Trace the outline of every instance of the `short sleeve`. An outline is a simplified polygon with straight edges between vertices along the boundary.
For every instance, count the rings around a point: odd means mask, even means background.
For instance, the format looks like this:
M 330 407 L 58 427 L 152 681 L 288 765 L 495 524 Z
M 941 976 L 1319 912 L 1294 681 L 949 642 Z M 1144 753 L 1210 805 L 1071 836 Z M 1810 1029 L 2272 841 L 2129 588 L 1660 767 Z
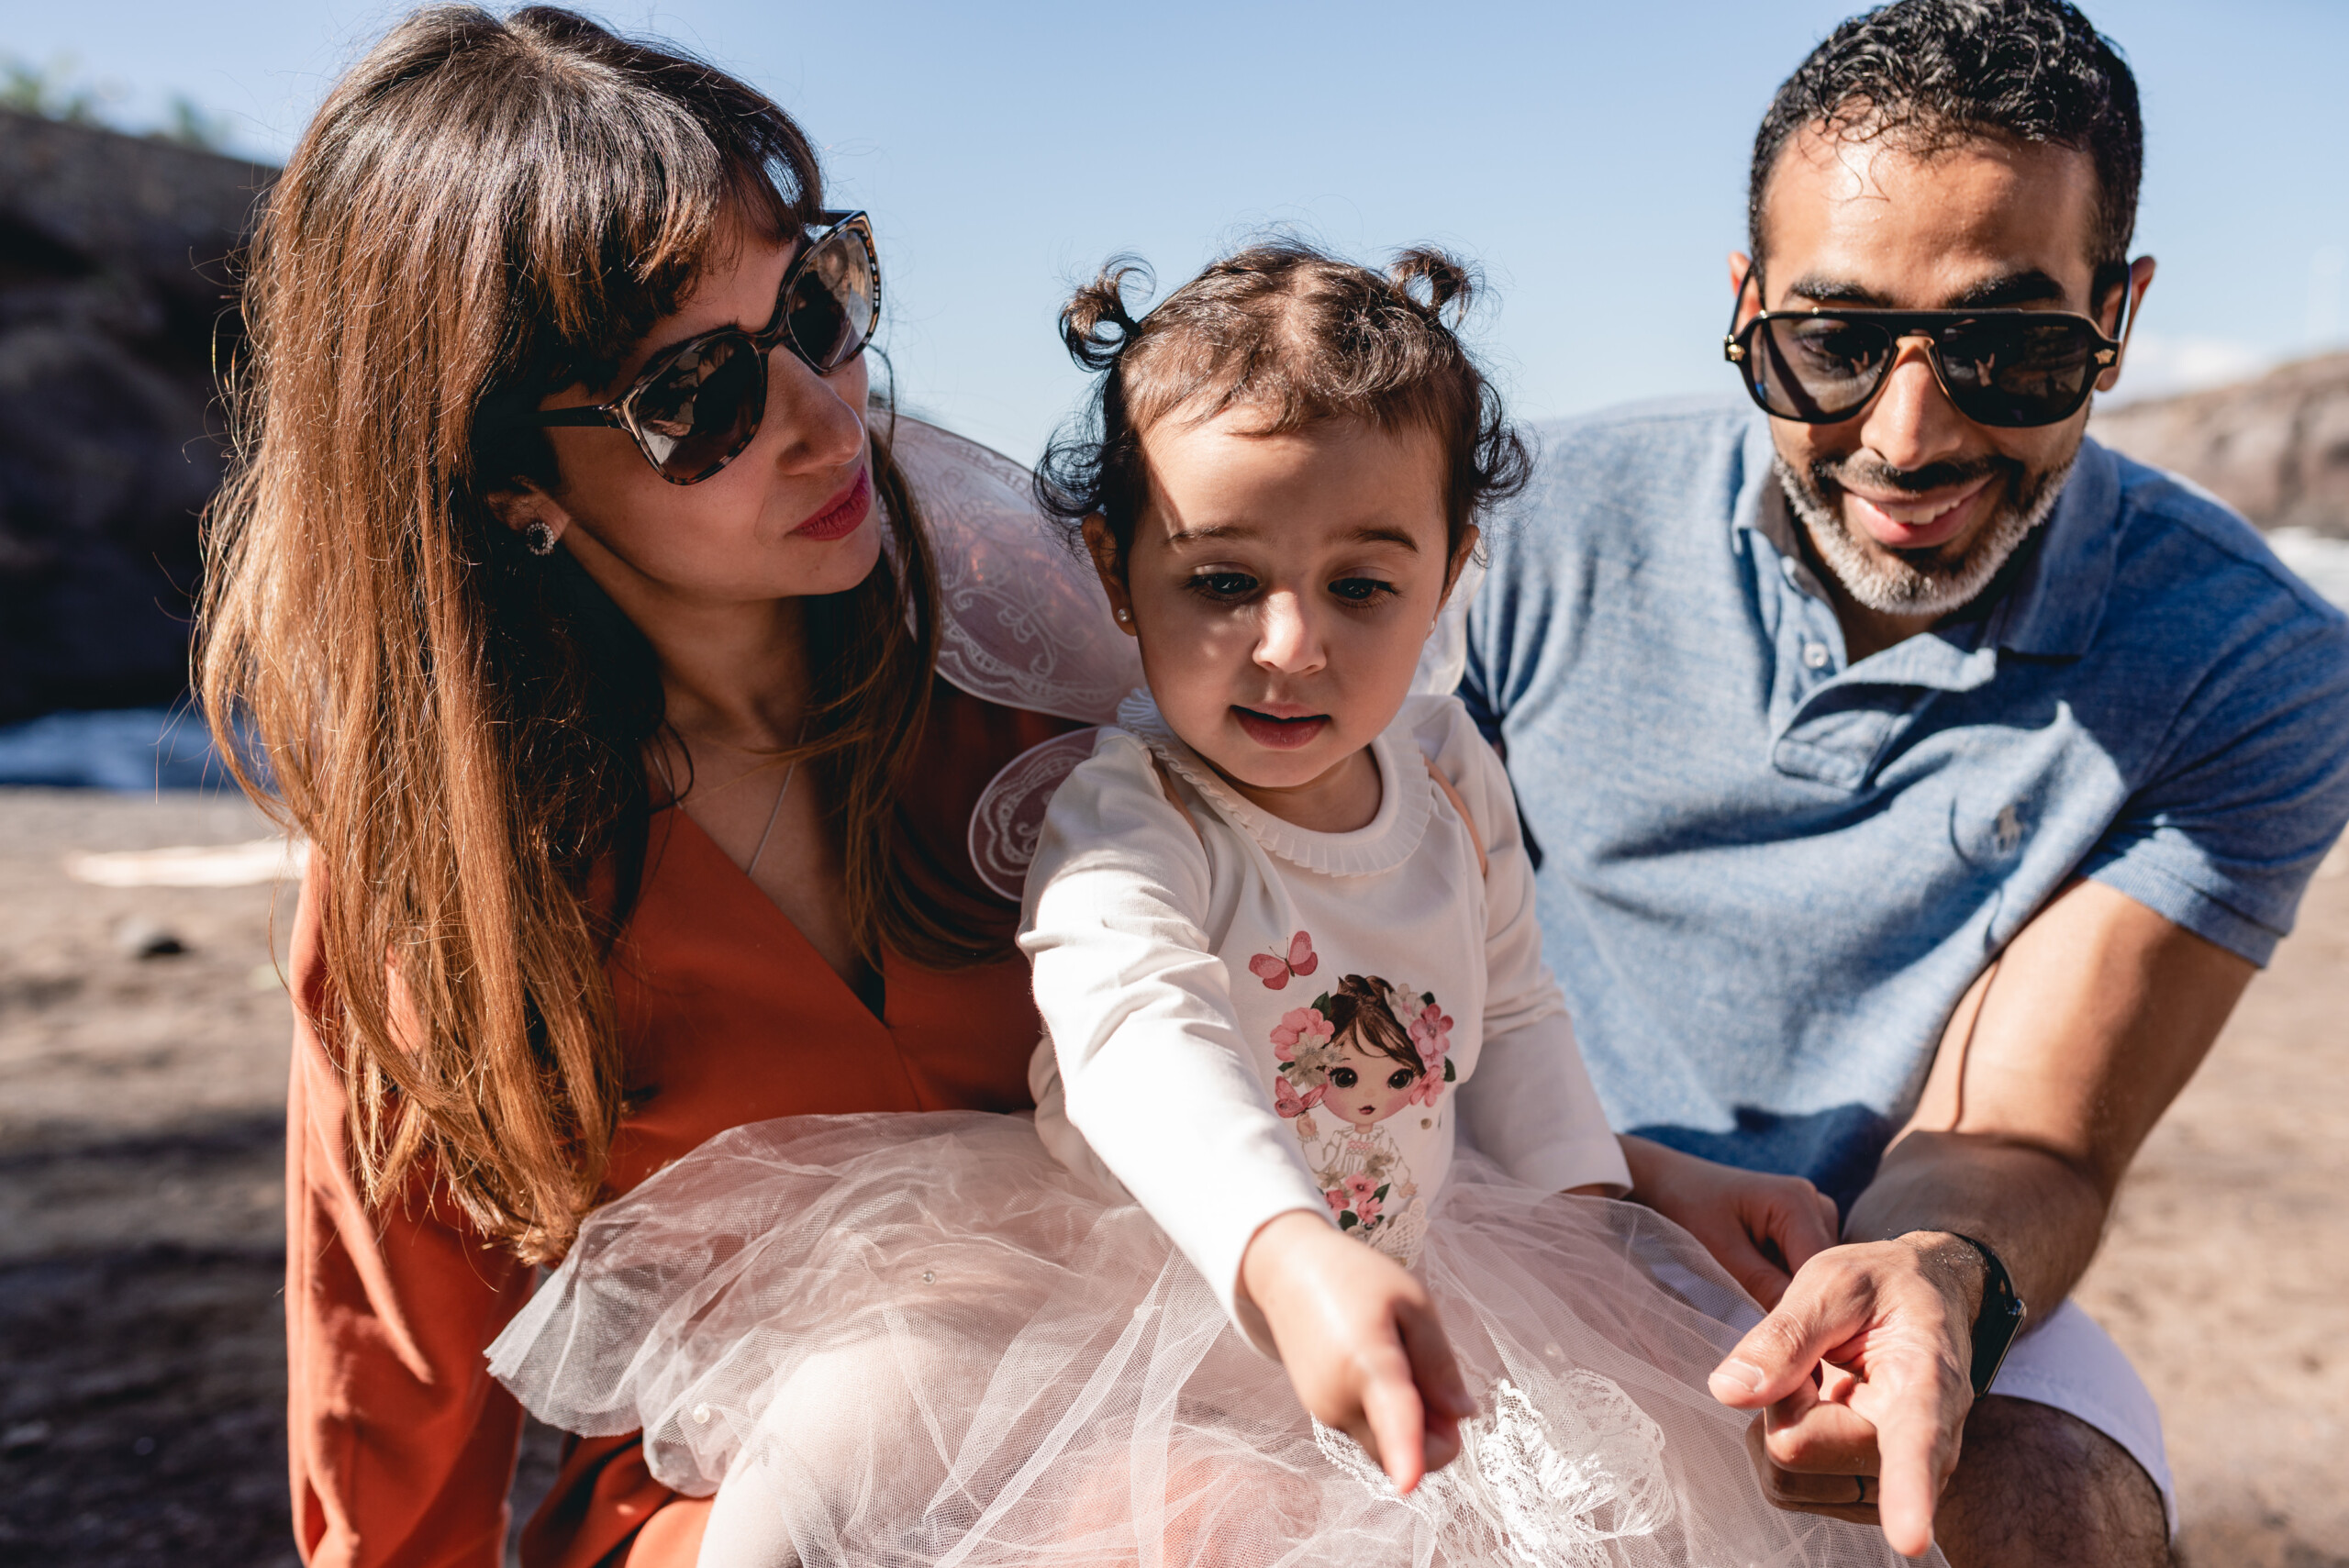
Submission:
M 2255 964 L 2263 965 L 2288 930 L 2306 884 L 2349 819 L 2349 624 L 2329 614 L 2295 617 L 2296 636 L 2256 642 L 2212 677 L 2183 713 L 2165 758 L 2083 862 L 2080 872 Z

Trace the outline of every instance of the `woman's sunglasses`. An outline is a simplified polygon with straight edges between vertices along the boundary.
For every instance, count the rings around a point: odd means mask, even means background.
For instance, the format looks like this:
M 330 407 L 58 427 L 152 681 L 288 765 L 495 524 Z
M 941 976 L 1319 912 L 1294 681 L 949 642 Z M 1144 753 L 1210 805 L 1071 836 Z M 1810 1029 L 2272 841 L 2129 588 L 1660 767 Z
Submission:
M 713 476 L 748 447 L 761 427 L 768 387 L 768 352 L 781 344 L 820 376 L 834 373 L 866 348 L 876 324 L 881 299 L 877 255 L 865 212 L 827 212 L 820 216 L 830 227 L 807 245 L 784 276 L 774 316 L 757 333 L 731 326 L 685 339 L 657 353 L 619 397 L 599 405 L 530 411 L 521 422 L 540 427 L 609 427 L 626 430 L 662 480 L 688 485 Z
M 1823 309 L 1798 312 L 1760 312 L 1724 339 L 1725 358 L 1739 367 L 1742 381 L 1754 403 L 1774 417 L 1812 424 L 1837 423 L 1859 415 L 1882 390 L 1903 339 L 1924 338 L 1932 372 L 1952 405 L 1969 419 L 1992 428 L 2032 428 L 2069 418 L 2087 400 L 2099 375 L 2117 362 L 2121 346 L 2085 316 L 2026 309 L 1945 310 Z

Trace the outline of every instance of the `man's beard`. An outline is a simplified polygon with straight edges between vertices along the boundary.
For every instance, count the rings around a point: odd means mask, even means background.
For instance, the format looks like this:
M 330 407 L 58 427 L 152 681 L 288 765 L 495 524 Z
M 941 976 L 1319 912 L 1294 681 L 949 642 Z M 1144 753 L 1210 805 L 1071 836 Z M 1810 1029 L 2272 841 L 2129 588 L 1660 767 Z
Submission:
M 1877 613 L 1908 617 L 1943 616 L 1975 600 L 2054 507 L 2072 467 L 2073 458 L 2033 477 L 2010 460 L 1986 459 L 1975 463 L 1943 463 L 1907 472 L 1869 464 L 1866 478 L 1887 487 L 1920 492 L 1943 488 L 2003 471 L 2016 493 L 1970 541 L 1954 541 L 1927 550 L 1888 550 L 1854 538 L 1834 496 L 1842 492 L 1834 463 L 1818 462 L 1806 476 L 1779 458 L 1773 461 L 1783 491 L 1825 563 L 1856 602 Z

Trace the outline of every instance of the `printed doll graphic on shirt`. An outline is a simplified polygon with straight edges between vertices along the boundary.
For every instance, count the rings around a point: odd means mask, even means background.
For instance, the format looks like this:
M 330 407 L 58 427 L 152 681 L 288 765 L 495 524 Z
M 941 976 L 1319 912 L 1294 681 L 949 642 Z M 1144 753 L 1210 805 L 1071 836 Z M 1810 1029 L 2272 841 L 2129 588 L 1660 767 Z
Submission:
M 1336 992 L 1318 995 L 1310 1006 L 1288 1010 L 1270 1034 L 1278 1066 L 1274 1087 L 1276 1110 L 1295 1126 L 1312 1172 L 1341 1230 L 1407 1263 L 1415 1257 L 1426 1227 L 1421 1188 L 1386 1121 L 1419 1106 L 1422 1129 L 1433 1129 L 1444 1086 L 1456 1073 L 1449 1056 L 1451 1024 L 1431 993 L 1372 976 L 1346 974 Z M 1268 987 L 1285 985 L 1291 973 L 1310 973 L 1308 966 L 1285 965 L 1274 975 L 1251 964 Z M 1318 964 L 1305 932 L 1293 942 Z M 1317 1108 L 1331 1124 L 1325 1133 Z

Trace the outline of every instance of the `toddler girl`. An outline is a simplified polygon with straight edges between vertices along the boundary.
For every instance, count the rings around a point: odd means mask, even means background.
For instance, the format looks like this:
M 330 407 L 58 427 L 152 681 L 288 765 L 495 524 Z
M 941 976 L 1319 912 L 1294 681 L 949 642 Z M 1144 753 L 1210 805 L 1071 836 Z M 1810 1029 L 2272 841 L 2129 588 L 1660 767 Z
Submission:
M 1616 1196 L 1631 1185 L 1542 956 L 1531 868 L 1502 765 L 1454 698 L 1411 693 L 1428 638 L 1476 546 L 1478 517 L 1524 482 L 1527 453 L 1453 329 L 1469 280 L 1443 256 L 1411 251 L 1385 276 L 1283 243 L 1221 261 L 1136 322 L 1116 270 L 1076 295 L 1063 317 L 1073 352 L 1101 375 L 1091 428 L 1050 454 L 1038 487 L 1048 510 L 1075 526 L 1147 678 L 1052 796 L 1027 878 L 1021 938 L 1047 1030 L 1030 1072 L 1038 1115 L 796 1118 L 729 1131 L 590 1219 L 564 1266 L 494 1349 L 494 1368 L 543 1417 L 580 1430 L 643 1430 L 654 1473 L 685 1491 L 716 1490 L 705 1563 L 1190 1564 L 1890 1562 L 1874 1529 L 1773 1510 L 1746 1463 L 1742 1417 L 1711 1401 L 1704 1379 L 1753 1318 L 1748 1302 L 1685 1232 Z

